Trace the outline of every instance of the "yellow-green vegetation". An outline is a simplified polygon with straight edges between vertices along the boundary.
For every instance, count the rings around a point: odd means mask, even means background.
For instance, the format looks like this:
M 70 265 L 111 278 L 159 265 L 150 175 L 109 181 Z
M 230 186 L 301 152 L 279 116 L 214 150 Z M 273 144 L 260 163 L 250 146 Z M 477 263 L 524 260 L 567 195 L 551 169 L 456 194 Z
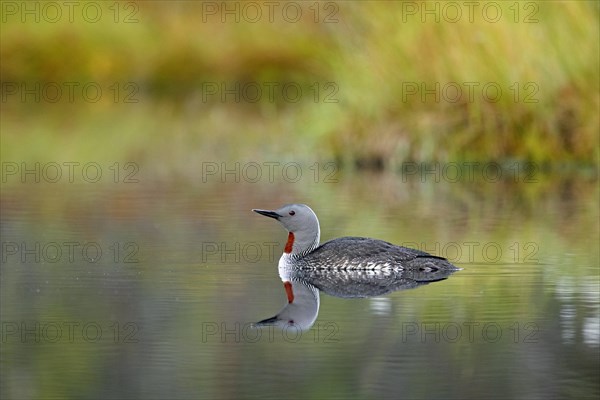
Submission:
M 122 3 L 118 16 L 106 2 L 101 20 L 90 24 L 76 11 L 72 23 L 66 15 L 56 23 L 4 14 L 1 39 L 2 115 L 2 159 L 26 159 L 45 154 L 64 154 L 66 141 L 74 154 L 93 143 L 95 156 L 114 157 L 114 149 L 140 159 L 161 156 L 166 164 L 184 159 L 219 156 L 223 158 L 264 156 L 333 159 L 350 164 L 396 168 L 403 161 L 510 160 L 593 165 L 597 164 L 600 98 L 599 66 L 599 6 L 593 1 L 476 3 L 474 7 L 450 6 L 443 2 L 300 2 L 301 18 L 295 21 L 296 9 L 282 11 L 286 3 L 279 3 L 272 9 L 262 2 L 260 18 L 242 2 L 228 3 L 234 14 L 224 14 L 222 2 L 152 2 Z M 49 84 L 97 82 L 105 91 L 99 103 L 69 102 L 65 94 L 56 105 L 9 93 L 17 85 Z M 105 123 L 93 126 L 84 119 L 89 114 Z M 70 129 L 77 131 L 78 138 L 65 139 Z M 128 95 L 140 104 L 125 104 Z M 101 146 L 106 137 L 111 145 Z M 65 121 L 65 111 L 73 120 Z

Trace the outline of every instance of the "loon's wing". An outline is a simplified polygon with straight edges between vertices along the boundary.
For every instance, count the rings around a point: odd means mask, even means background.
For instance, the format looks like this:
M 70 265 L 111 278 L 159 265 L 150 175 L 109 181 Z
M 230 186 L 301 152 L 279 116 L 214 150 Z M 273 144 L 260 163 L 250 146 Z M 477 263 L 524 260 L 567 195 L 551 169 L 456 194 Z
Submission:
M 392 244 L 381 240 L 358 237 L 343 237 L 326 242 L 302 258 L 304 267 L 324 269 L 387 269 L 391 268 L 418 269 L 422 268 L 431 269 L 439 268 L 448 269 L 457 269 L 444 258 L 432 255 L 422 251 Z

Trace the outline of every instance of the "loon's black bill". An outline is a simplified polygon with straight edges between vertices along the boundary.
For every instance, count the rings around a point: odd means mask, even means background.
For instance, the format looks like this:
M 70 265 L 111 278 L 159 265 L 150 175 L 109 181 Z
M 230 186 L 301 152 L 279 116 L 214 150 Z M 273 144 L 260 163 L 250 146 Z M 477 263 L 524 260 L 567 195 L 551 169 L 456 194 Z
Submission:
M 258 327 L 264 326 L 275 325 L 278 320 L 277 316 L 273 316 L 275 317 L 268 318 L 260 321 L 253 324 L 253 326 Z
M 282 216 L 275 212 L 274 211 L 257 209 L 253 209 L 252 211 L 265 216 L 277 219 L 280 217 Z

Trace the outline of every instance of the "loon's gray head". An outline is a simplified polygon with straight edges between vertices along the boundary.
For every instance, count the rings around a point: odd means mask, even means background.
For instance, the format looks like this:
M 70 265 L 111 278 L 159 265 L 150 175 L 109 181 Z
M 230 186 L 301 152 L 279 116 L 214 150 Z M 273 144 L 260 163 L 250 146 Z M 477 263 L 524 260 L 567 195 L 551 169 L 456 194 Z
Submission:
M 289 233 L 287 242 L 284 251 L 285 253 L 298 254 L 313 250 L 319 245 L 320 235 L 320 230 L 318 218 L 312 209 L 306 205 L 302 204 L 289 204 L 273 211 L 269 210 L 253 209 L 253 211 L 265 216 L 273 218 L 280 222 Z

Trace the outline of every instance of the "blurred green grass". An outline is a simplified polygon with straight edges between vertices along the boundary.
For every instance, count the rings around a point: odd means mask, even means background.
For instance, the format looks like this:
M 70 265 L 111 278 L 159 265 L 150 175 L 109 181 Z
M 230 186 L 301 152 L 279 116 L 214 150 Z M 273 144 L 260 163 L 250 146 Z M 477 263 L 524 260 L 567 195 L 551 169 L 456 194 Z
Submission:
M 407 2 L 422 11 L 409 15 L 406 2 L 361 2 L 319 3 L 320 15 L 315 15 L 315 3 L 302 3 L 302 19 L 292 24 L 275 11 L 272 23 L 266 16 L 254 23 L 242 18 L 237 24 L 231 14 L 223 24 L 222 3 L 215 2 L 216 14 L 207 15 L 205 2 L 136 2 L 135 23 L 116 23 L 108 16 L 97 23 L 63 19 L 56 23 L 3 17 L 0 54 L 2 87 L 2 159 L 22 159 L 92 153 L 97 156 L 114 157 L 115 148 L 124 155 L 164 160 L 165 164 L 195 157 L 294 157 L 334 159 L 341 164 L 392 169 L 404 161 L 521 160 L 549 163 L 597 164 L 600 99 L 599 12 L 598 2 L 500 2 L 503 17 L 493 23 L 476 8 L 471 21 L 465 10 L 458 22 L 449 22 L 454 14 L 442 12 L 445 2 L 428 3 L 442 7 L 437 17 L 423 14 L 424 2 Z M 140 104 L 115 103 L 108 95 L 98 103 L 66 102 L 63 96 L 58 104 L 21 102 L 19 96 L 6 95 L 6 83 L 36 84 L 51 82 L 96 82 L 103 88 L 132 81 L 139 90 L 135 97 Z M 258 102 L 234 100 L 235 95 L 206 95 L 207 83 L 228 86 L 258 85 L 264 92 Z M 280 93 L 270 100 L 264 90 L 269 83 L 294 83 L 304 94 L 298 102 L 287 101 Z M 485 85 L 501 88 L 502 95 L 482 92 Z

